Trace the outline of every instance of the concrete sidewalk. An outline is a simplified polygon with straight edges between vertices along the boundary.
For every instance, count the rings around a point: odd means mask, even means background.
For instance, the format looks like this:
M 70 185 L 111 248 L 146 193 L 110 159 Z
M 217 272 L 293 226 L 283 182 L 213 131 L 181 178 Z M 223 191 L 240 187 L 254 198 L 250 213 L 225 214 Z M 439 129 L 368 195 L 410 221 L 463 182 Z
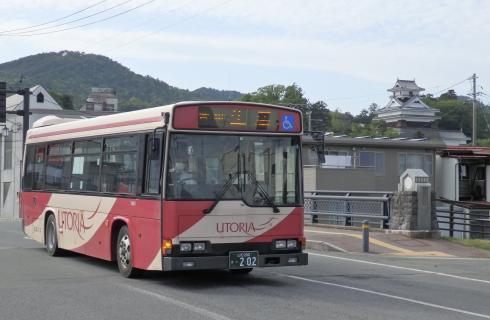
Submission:
M 490 258 L 490 251 L 469 247 L 454 243 L 441 239 L 413 239 L 402 235 L 371 231 L 370 234 L 370 253 L 374 253 L 388 255 L 422 257 L 446 257 L 469 258 Z M 362 230 L 348 230 L 325 226 L 305 226 L 305 236 L 307 239 L 307 248 L 323 251 L 349 252 L 358 253 L 362 252 Z

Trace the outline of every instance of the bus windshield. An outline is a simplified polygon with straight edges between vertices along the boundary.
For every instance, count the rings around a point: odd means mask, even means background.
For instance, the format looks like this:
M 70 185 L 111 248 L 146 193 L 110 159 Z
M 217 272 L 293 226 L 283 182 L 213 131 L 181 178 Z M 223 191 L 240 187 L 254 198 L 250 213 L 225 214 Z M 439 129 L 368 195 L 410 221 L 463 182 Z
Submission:
M 260 136 L 199 134 L 177 133 L 171 135 L 169 148 L 166 196 L 167 200 L 215 200 L 222 191 L 226 183 L 231 184 L 221 196 L 221 200 L 243 200 L 248 206 L 270 206 L 270 200 L 277 206 L 295 206 L 300 205 L 299 154 L 300 143 L 298 136 Z M 266 196 L 260 191 L 265 190 Z

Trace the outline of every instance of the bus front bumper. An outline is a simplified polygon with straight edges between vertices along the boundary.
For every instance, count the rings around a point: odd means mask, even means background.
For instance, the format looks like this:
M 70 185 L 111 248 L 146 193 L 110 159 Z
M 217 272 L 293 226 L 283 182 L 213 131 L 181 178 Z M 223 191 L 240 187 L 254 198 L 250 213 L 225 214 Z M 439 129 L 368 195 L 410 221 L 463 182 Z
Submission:
M 166 271 L 189 270 L 200 270 L 223 269 L 229 269 L 229 256 L 208 256 L 194 257 L 188 256 L 190 257 L 163 257 L 163 270 Z M 308 265 L 308 253 L 284 253 L 282 254 L 267 254 L 259 255 L 258 267 L 278 267 L 291 266 Z

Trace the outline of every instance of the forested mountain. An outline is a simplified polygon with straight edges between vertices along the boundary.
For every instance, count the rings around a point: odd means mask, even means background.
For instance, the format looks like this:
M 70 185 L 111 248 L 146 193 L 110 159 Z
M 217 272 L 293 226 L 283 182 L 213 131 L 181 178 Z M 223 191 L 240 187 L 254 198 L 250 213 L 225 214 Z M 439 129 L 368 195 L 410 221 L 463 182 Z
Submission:
M 91 87 L 106 87 L 115 89 L 119 99 L 120 106 L 122 110 L 138 107 L 147 107 L 187 100 L 237 100 L 242 94 L 236 91 L 224 91 L 208 88 L 202 88 L 192 91 L 176 88 L 158 79 L 137 74 L 119 63 L 104 56 L 77 52 L 64 51 L 38 54 L 5 63 L 0 64 L 0 81 L 7 81 L 11 87 L 25 87 L 41 84 L 56 97 L 64 95 L 72 97 L 74 108 L 78 110 L 90 92 Z M 22 84 L 18 83 L 22 78 Z

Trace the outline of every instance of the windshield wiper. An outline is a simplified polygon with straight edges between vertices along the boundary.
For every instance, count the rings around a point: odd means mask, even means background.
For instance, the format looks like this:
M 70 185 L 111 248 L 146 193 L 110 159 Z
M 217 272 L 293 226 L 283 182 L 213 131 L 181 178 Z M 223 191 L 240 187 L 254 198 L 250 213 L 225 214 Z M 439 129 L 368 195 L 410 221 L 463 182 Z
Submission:
M 213 203 L 210 207 L 202 210 L 203 214 L 208 214 L 212 212 L 212 211 L 221 200 L 233 183 L 233 182 L 237 176 L 238 177 L 239 172 L 236 172 L 232 174 L 229 174 L 229 178 L 223 186 L 220 191 L 217 195 Z
M 272 207 L 274 213 L 278 213 L 280 212 L 279 208 L 275 205 L 272 199 L 265 188 L 263 187 L 253 174 L 249 171 L 246 172 L 250 180 L 252 180 L 255 186 L 257 187 L 259 195 L 268 203 L 270 207 Z

